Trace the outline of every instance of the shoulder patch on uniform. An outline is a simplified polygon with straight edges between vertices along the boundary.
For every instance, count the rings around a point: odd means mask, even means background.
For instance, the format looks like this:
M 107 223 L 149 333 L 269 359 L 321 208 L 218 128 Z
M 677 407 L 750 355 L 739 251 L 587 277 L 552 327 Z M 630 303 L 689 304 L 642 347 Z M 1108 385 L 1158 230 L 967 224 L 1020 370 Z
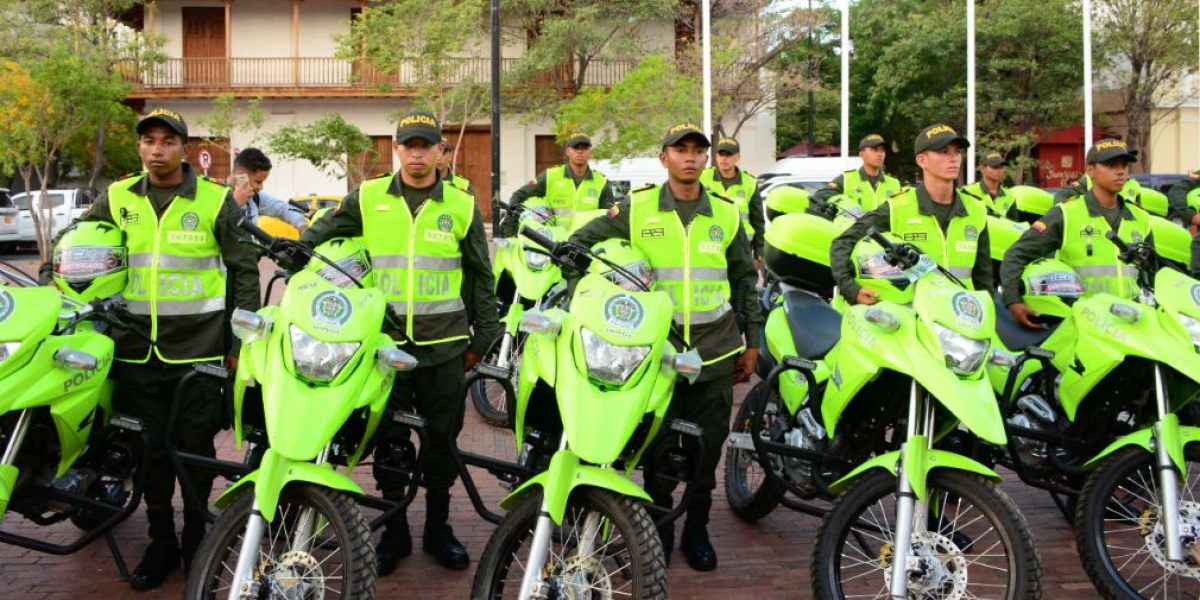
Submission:
M 1031 225 L 1031 229 L 1036 231 L 1039 233 L 1043 233 L 1046 228 L 1046 224 L 1041 220 L 1035 222 Z
M 537 183 L 537 178 L 535 177 L 536 178 L 532 178 L 529 183 L 531 185 L 536 185 Z
M 657 187 L 657 184 L 651 183 L 630 191 L 633 193 L 640 192 L 653 189 Z
M 827 183 L 826 187 L 830 189 L 836 189 L 838 188 L 838 184 L 836 182 L 832 181 Z
M 1071 187 L 1079 188 L 1080 184 L 1079 180 L 1076 180 L 1070 183 Z
M 130 178 L 140 174 L 142 173 L 139 171 L 134 171 L 136 172 L 132 172 L 122 175 L 116 179 L 118 180 L 122 180 Z
M 620 212 L 619 205 L 614 205 L 607 211 L 607 216 L 610 218 L 616 218 Z
M 1194 171 L 1190 173 L 1189 173 L 1188 177 L 1192 179 L 1200 179 L 1200 171 Z
M 205 175 L 199 175 L 198 178 L 206 181 L 220 185 L 230 187 L 225 181 L 221 180 Z
M 368 177 L 367 179 L 375 179 L 391 175 L 392 173 L 389 171 L 382 171 Z

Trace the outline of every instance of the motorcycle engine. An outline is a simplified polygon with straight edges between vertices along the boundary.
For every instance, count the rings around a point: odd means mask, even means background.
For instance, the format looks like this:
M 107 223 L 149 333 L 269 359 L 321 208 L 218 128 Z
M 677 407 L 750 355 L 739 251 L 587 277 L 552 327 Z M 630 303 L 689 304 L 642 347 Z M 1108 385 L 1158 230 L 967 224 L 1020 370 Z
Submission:
M 1020 397 L 1016 402 L 1017 412 L 1007 419 L 1008 423 L 1014 426 L 1052 434 L 1057 432 L 1057 416 L 1049 401 L 1040 395 L 1031 393 Z M 1056 470 L 1049 462 L 1047 443 L 1026 437 L 1009 436 L 1009 443 L 1015 448 L 1017 457 L 1022 467 L 1037 475 L 1048 475 Z
M 815 419 L 812 415 L 811 409 L 805 408 L 796 415 L 798 426 L 789 429 L 783 433 L 783 441 L 791 446 L 808 450 L 819 451 L 824 445 L 826 437 L 826 431 Z M 795 484 L 802 498 L 809 499 L 817 496 L 818 490 L 812 477 L 813 462 L 804 459 L 788 457 L 784 459 L 783 467 L 785 475 Z

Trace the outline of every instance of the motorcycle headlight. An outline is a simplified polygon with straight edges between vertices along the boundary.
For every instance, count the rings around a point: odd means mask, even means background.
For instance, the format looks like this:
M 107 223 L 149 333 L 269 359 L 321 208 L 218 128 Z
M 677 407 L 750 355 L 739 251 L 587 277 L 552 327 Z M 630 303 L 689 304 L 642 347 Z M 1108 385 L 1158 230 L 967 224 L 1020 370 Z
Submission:
M 1200 351 L 1200 320 L 1178 313 L 1177 313 L 1180 320 L 1191 339 L 1195 348 Z
M 306 379 L 313 382 L 329 382 L 336 378 L 341 371 L 355 354 L 360 346 L 360 342 L 324 342 L 311 337 L 293 324 L 289 329 L 294 365 L 298 373 Z
M 935 322 L 935 329 L 944 354 L 947 367 L 957 374 L 963 375 L 973 373 L 978 370 L 987 356 L 990 341 L 971 339 Z
M 590 377 L 605 383 L 618 386 L 624 384 L 650 353 L 651 346 L 614 346 L 586 328 L 581 328 L 581 335 L 584 351 L 584 356 Z
M 0 363 L 4 362 L 18 350 L 21 345 L 21 342 L 17 342 L 8 342 L 0 343 Z
M 537 271 L 544 269 L 551 261 L 550 256 L 542 253 L 529 250 L 525 250 L 524 252 L 526 264 L 528 265 L 530 269 Z

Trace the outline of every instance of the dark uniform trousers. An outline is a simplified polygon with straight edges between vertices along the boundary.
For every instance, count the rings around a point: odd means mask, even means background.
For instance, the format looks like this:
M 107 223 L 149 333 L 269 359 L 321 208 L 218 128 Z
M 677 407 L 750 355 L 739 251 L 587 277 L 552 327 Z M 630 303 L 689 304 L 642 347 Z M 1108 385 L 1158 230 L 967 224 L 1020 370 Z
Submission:
M 172 498 L 175 490 L 176 474 L 166 456 L 167 445 L 166 434 L 169 415 L 181 379 L 192 371 L 192 365 L 168 365 L 154 359 L 144 364 L 116 363 L 110 376 L 114 381 L 114 409 L 119 413 L 143 420 L 150 444 L 148 472 L 144 474 L 144 494 L 151 540 L 168 540 L 174 535 Z M 215 458 L 214 437 L 221 427 L 222 403 L 221 382 L 212 377 L 202 375 L 191 378 L 189 387 L 182 390 L 172 445 L 180 451 Z M 205 469 L 189 469 L 187 475 L 205 503 L 196 507 L 185 495 L 185 524 L 203 525 L 215 474 Z
M 688 483 L 691 506 L 702 510 L 689 510 L 686 524 L 707 525 L 708 509 L 716 483 L 715 474 L 729 431 L 733 400 L 732 376 L 737 357 L 736 355 L 703 367 L 700 379 L 690 384 L 681 377 L 676 383 L 670 405 L 665 417 L 663 435 L 678 435 L 665 428 L 672 418 L 680 418 L 698 424 L 703 430 L 702 438 L 705 450 L 698 469 L 696 479 Z M 655 465 L 646 465 L 647 473 L 645 489 L 657 505 L 672 507 L 671 495 L 677 483 L 655 476 Z
M 381 464 L 380 449 L 393 444 L 403 444 L 410 439 L 410 428 L 393 421 L 392 416 L 397 410 L 415 412 L 425 419 L 427 445 L 421 483 L 430 495 L 446 494 L 458 476 L 458 468 L 451 451 L 462 428 L 465 414 L 463 358 L 461 354 L 455 354 L 449 359 L 437 364 L 429 365 L 421 364 L 413 371 L 397 373 L 388 401 L 387 409 L 374 437 L 376 456 L 373 474 L 384 497 L 397 498 L 403 495 L 404 489 L 409 483 L 407 476 Z

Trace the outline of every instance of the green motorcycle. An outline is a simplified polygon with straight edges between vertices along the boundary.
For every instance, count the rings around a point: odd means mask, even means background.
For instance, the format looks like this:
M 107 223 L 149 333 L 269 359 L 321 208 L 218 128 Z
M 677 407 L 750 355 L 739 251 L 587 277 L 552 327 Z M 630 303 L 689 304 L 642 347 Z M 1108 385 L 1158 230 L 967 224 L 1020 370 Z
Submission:
M 375 557 L 368 524 L 355 500 L 365 494 L 358 484 L 332 467 L 336 461 L 354 469 L 382 416 L 396 371 L 413 369 L 417 362 L 381 331 L 388 308 L 378 288 L 362 282 L 371 278 L 369 257 L 363 248 L 349 239 L 332 239 L 313 251 L 275 240 L 248 222 L 241 227 L 270 245 L 277 261 L 288 252 L 312 252 L 308 267 L 293 273 L 278 306 L 267 306 L 254 313 L 236 310 L 232 318 L 233 331 L 242 341 L 234 395 L 235 430 L 240 444 L 243 439 L 243 401 L 246 385 L 261 384 L 268 443 L 256 469 L 230 488 L 215 502 L 223 511 L 201 545 L 189 575 L 185 599 L 318 598 L 329 596 L 373 599 L 375 591 Z
M 627 243 L 610 240 L 611 245 L 595 250 L 555 242 L 526 227 L 521 234 L 547 250 L 554 261 L 583 270 L 593 261 L 604 264 L 606 269 L 589 269 L 576 286 L 568 309 L 526 310 L 519 327 L 527 334 L 514 419 L 518 447 L 527 446 L 531 423 L 558 420 L 562 434 L 546 467 L 503 500 L 502 506 L 510 511 L 488 541 L 473 581 L 473 599 L 605 597 L 666 598 L 665 555 L 647 507 L 651 499 L 629 476 L 661 429 L 677 376 L 696 378 L 702 366 L 697 352 L 676 353 L 673 344 L 673 302 L 665 292 L 649 291 L 652 273 L 643 255 Z

